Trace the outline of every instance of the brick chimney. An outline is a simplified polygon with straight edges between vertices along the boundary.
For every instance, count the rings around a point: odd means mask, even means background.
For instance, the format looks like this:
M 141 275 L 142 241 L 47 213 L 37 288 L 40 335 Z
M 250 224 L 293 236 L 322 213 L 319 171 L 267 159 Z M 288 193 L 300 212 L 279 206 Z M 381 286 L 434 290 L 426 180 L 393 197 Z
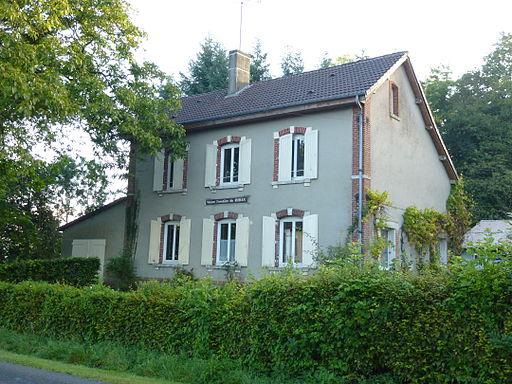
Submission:
M 250 59 L 249 55 L 244 53 L 239 50 L 234 50 L 229 52 L 229 64 L 228 87 L 228 95 L 234 94 L 242 89 L 248 85 L 250 81 Z

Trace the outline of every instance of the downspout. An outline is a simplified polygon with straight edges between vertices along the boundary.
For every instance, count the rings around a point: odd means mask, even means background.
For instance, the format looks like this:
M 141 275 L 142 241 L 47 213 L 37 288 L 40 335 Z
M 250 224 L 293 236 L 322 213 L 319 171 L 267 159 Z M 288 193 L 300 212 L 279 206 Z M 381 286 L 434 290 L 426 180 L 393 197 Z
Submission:
M 359 107 L 360 111 L 358 119 L 359 145 L 358 152 L 358 208 L 357 217 L 358 227 L 357 231 L 358 233 L 357 238 L 360 245 L 360 253 L 363 253 L 362 247 L 363 233 L 362 218 L 363 220 L 363 107 L 360 101 L 359 95 L 356 95 L 356 102 Z

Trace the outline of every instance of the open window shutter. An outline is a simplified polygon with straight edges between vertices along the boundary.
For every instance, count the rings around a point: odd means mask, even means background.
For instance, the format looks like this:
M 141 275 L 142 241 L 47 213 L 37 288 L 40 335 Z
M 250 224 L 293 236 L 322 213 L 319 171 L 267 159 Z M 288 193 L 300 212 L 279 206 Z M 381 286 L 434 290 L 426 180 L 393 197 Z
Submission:
M 240 266 L 248 266 L 248 247 L 249 239 L 250 221 L 248 217 L 241 217 L 236 220 L 236 233 L 235 252 L 235 256 L 236 260 Z
M 206 152 L 205 169 L 205 187 L 210 187 L 216 185 L 216 179 L 217 157 L 217 146 L 212 144 L 207 144 Z
M 159 151 L 154 158 L 154 164 L 153 185 L 153 191 L 162 191 L 163 187 L 164 162 L 164 151 Z
M 183 189 L 183 180 L 184 164 L 184 160 L 185 159 L 181 158 L 180 159 L 176 159 L 174 162 L 173 185 L 173 189 Z
M 313 179 L 317 178 L 318 170 L 318 130 L 307 129 L 305 135 L 305 170 L 304 174 L 305 178 Z
M 245 139 L 240 142 L 240 155 L 239 180 L 239 184 L 250 184 L 251 180 L 251 139 Z
M 178 260 L 180 264 L 185 265 L 189 264 L 189 258 L 191 227 L 191 220 L 182 218 L 180 222 L 179 246 L 178 255 Z
M 262 267 L 275 267 L 275 230 L 276 220 L 272 217 L 263 216 L 262 237 Z
M 303 264 L 306 266 L 311 266 L 314 262 L 314 257 L 316 256 L 318 248 L 318 215 L 308 215 L 303 218 L 303 240 L 304 244 L 303 249 Z
M 87 257 L 88 253 L 88 248 L 89 244 L 88 240 L 79 240 L 77 239 L 72 241 L 72 257 L 80 257 L 84 258 Z
M 292 143 L 293 135 L 290 134 L 279 137 L 279 166 L 278 181 L 290 181 L 291 179 L 292 150 Z
M 150 264 L 158 264 L 159 260 L 160 240 L 161 224 L 159 220 L 151 220 L 150 227 L 149 245 L 148 262 Z
M 201 265 L 212 265 L 213 238 L 214 226 L 214 220 L 208 219 L 203 219 L 202 247 L 201 261 Z

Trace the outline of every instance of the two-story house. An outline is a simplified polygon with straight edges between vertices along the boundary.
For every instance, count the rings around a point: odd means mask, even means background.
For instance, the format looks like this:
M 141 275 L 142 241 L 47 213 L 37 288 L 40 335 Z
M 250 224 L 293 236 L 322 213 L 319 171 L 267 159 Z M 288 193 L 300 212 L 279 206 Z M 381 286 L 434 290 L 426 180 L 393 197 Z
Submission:
M 362 223 L 355 229 L 356 237 L 365 242 L 370 241 L 370 230 L 361 222 L 366 188 L 388 192 L 392 206 L 387 211 L 387 227 L 385 234 L 391 244 L 382 255 L 384 267 L 405 252 L 411 252 L 401 230 L 405 208 L 411 205 L 445 211 L 446 200 L 457 174 L 437 129 L 407 53 L 402 52 L 257 83 L 249 84 L 249 57 L 238 50 L 230 53 L 229 89 L 183 98 L 182 108 L 174 119 L 185 127 L 189 145 L 186 157 L 174 161 L 167 150 L 138 164 L 136 175 L 139 192 L 138 236 L 135 260 L 138 275 L 147 278 L 167 278 L 178 265 L 191 270 L 198 276 L 210 275 L 218 281 L 224 278 L 223 266 L 230 262 L 238 264 L 242 276 L 259 275 L 263 269 L 278 269 L 290 263 L 299 268 L 307 269 L 313 266 L 316 247 L 343 244 L 353 223 Z M 124 225 L 124 199 L 64 225 L 63 255 L 113 257 L 121 251 Z

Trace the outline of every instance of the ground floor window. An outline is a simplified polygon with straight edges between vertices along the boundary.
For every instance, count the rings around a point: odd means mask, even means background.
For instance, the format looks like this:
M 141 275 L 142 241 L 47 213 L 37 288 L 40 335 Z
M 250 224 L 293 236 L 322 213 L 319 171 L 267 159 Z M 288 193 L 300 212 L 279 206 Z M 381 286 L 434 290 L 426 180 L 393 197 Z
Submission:
M 286 265 L 290 263 L 295 264 L 302 264 L 303 260 L 303 223 L 302 218 L 296 217 L 289 217 L 280 220 L 280 265 Z
M 391 269 L 393 265 L 393 261 L 396 255 L 395 246 L 395 230 L 390 228 L 386 228 L 381 231 L 381 237 L 387 241 L 387 246 L 383 251 L 380 258 L 381 265 L 382 269 Z
M 179 245 L 180 229 L 180 225 L 175 222 L 166 222 L 164 228 L 164 262 L 177 261 L 178 259 Z
M 236 235 L 236 220 L 224 220 L 218 222 L 217 245 L 217 263 L 222 264 L 235 261 Z

